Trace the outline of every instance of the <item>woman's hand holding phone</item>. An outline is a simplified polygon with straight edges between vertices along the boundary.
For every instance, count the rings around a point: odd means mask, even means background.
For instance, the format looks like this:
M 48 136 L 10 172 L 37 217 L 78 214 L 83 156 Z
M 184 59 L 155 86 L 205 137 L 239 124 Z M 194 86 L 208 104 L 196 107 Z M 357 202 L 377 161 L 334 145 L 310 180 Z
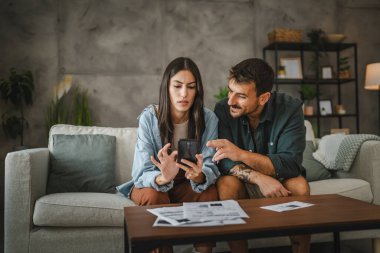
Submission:
M 180 159 L 183 164 L 177 163 L 176 166 L 177 166 L 181 169 L 182 169 L 186 172 L 185 175 L 186 178 L 193 181 L 194 182 L 200 184 L 205 182 L 205 176 L 203 172 L 202 173 L 203 163 L 203 158 L 202 154 L 196 154 L 197 161 L 198 162 L 194 163 L 185 159 Z
M 154 165 L 160 169 L 161 173 L 160 175 L 156 177 L 156 183 L 159 185 L 163 185 L 168 183 L 172 181 L 178 173 L 179 169 L 176 163 L 176 161 L 177 151 L 173 151 L 169 156 L 168 152 L 170 145 L 172 144 L 168 143 L 160 150 L 159 151 L 157 155 L 159 162 L 155 160 L 156 159 L 152 156 L 151 155 L 151 160 Z

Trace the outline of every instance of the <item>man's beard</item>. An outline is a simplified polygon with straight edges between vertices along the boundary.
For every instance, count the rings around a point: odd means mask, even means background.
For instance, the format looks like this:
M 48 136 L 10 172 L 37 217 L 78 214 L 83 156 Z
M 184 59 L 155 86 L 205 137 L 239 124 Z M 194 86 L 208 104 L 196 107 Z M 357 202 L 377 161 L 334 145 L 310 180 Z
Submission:
M 239 110 L 243 109 L 239 106 L 235 105 L 231 105 L 230 108 L 230 114 L 233 118 L 237 118 L 243 116 L 249 115 L 257 112 L 260 108 L 260 104 L 258 103 L 254 109 L 252 111 L 248 112 L 234 113 L 233 115 L 231 112 L 231 108 L 236 109 L 241 109 Z

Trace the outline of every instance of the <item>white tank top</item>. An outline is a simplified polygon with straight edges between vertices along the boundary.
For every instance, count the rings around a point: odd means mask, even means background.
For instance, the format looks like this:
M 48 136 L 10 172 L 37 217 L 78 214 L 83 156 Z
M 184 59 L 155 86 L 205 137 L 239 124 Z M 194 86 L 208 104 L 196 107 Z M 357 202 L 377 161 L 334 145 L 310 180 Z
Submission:
M 173 122 L 174 131 L 173 138 L 173 149 L 176 150 L 178 149 L 178 141 L 181 139 L 187 138 L 188 132 L 188 121 L 178 124 L 174 124 Z

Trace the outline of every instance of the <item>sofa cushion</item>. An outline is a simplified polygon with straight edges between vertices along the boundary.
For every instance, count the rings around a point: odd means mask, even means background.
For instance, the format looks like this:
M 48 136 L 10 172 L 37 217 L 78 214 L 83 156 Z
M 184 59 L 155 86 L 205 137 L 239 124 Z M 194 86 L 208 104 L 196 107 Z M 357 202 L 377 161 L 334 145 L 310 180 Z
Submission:
M 314 159 L 313 155 L 312 155 L 315 150 L 314 142 L 312 141 L 306 141 L 306 146 L 303 155 L 303 160 L 302 165 L 306 170 L 306 178 L 308 182 L 331 178 L 331 174 L 321 163 Z
M 328 194 L 338 194 L 360 200 L 367 202 L 372 203 L 373 199 L 373 195 L 370 186 L 368 182 L 360 179 L 348 178 L 341 178 L 339 179 L 335 178 L 333 179 L 329 179 L 311 182 L 309 183 L 310 185 L 311 195 Z
M 55 194 L 45 195 L 36 201 L 33 217 L 33 221 L 34 225 L 39 226 L 68 227 L 123 227 L 123 222 L 124 218 L 123 211 L 123 207 L 136 205 L 132 201 L 126 198 L 120 193 L 111 194 L 103 193 L 57 193 Z
M 315 146 L 316 143 L 316 140 L 314 134 L 313 128 L 310 122 L 311 121 L 305 120 L 304 119 L 304 123 L 306 131 L 306 141 L 313 141 Z
M 336 158 L 338 151 L 338 149 L 340 145 L 345 137 L 345 135 L 341 133 L 336 134 L 328 135 L 323 136 L 318 145 L 318 149 L 313 153 L 313 157 L 318 161 L 322 163 L 327 169 L 336 169 Z
M 135 127 L 122 128 L 104 127 L 87 126 L 83 126 L 65 125 L 61 124 L 59 125 L 55 125 L 50 129 L 49 136 L 49 149 L 51 152 L 53 145 L 53 140 L 52 136 L 56 134 L 99 134 L 111 135 L 116 137 L 115 179 L 117 185 L 127 182 L 131 179 L 131 171 L 134 153 L 135 145 L 137 138 L 137 128 Z
M 66 135 L 58 134 L 53 136 L 53 146 L 50 157 L 51 165 L 47 188 L 47 193 L 72 192 L 115 192 L 115 149 L 116 137 L 107 135 Z

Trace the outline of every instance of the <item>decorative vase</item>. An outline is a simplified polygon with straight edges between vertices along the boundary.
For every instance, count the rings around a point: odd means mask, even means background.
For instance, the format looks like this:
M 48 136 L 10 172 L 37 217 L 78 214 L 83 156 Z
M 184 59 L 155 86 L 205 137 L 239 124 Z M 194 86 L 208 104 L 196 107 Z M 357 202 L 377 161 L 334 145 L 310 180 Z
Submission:
M 313 106 L 306 106 L 305 104 L 304 109 L 304 115 L 307 116 L 312 116 L 314 114 L 314 110 Z

